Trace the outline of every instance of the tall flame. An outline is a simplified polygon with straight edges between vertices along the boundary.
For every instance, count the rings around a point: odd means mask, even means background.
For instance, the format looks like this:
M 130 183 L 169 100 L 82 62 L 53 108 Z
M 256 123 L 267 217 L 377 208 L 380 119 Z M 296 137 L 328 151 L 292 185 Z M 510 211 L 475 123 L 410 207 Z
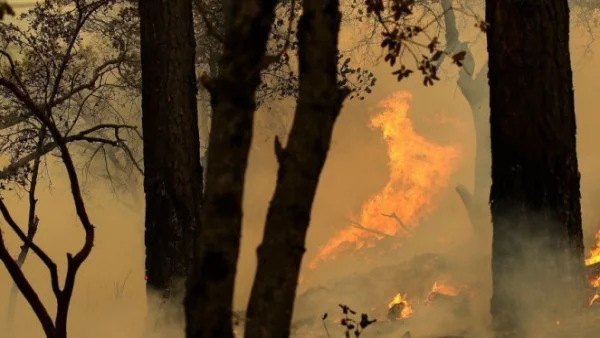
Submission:
M 459 154 L 458 147 L 438 145 L 426 139 L 416 132 L 408 115 L 409 105 L 412 95 L 407 92 L 400 91 L 383 100 L 380 105 L 383 111 L 370 119 L 370 128 L 379 129 L 387 145 L 389 176 L 388 182 L 380 192 L 371 197 L 363 206 L 355 226 L 348 227 L 341 230 L 322 247 L 309 267 L 314 268 L 319 261 L 330 259 L 337 255 L 348 243 L 357 248 L 373 245 L 376 239 L 382 238 L 384 234 L 395 236 L 401 233 L 409 234 L 421 218 L 429 214 L 434 208 L 436 198 L 443 188 L 448 185 L 450 176 L 454 172 Z M 357 228 L 357 226 L 369 228 L 372 232 Z

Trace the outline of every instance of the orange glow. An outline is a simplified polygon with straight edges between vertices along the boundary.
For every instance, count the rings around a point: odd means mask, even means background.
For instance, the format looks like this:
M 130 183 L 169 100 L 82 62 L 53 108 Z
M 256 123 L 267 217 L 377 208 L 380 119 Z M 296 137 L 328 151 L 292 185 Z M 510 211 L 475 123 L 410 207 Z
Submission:
M 594 305 L 600 298 L 600 295 L 596 293 L 590 300 L 589 305 L 590 306 Z
M 594 248 L 590 251 L 590 253 L 589 257 L 585 260 L 585 264 L 587 265 L 591 265 L 600 262 L 600 231 L 598 231 L 595 235 L 596 240 L 596 244 Z
M 432 289 L 429 293 L 437 293 L 446 295 L 455 296 L 458 294 L 458 290 L 454 287 L 436 282 L 432 285 Z
M 454 146 L 446 146 L 435 144 L 417 133 L 408 115 L 409 103 L 412 97 L 411 93 L 399 91 L 380 103 L 382 111 L 371 118 L 370 127 L 380 131 L 387 146 L 389 175 L 388 183 L 376 194 L 363 204 L 358 218 L 351 218 L 356 222 L 341 230 L 335 235 L 321 248 L 309 267 L 314 268 L 321 261 L 331 259 L 349 246 L 355 248 L 370 247 L 385 234 L 392 236 L 409 236 L 420 220 L 432 212 L 440 192 L 448 185 L 450 176 L 454 173 L 459 155 L 459 149 Z M 371 230 L 366 232 L 361 226 Z
M 589 256 L 585 261 L 585 265 L 588 266 L 595 264 L 600 263 L 600 230 L 595 235 L 596 240 L 596 244 L 594 248 L 590 252 Z M 592 278 L 591 278 L 589 282 L 591 286 L 595 288 L 596 292 L 590 300 L 589 305 L 591 306 L 595 304 L 596 302 L 600 301 L 600 275 L 598 275 Z
M 600 276 L 596 276 L 595 279 L 591 280 L 590 283 L 593 287 L 598 288 L 600 288 Z
M 400 304 L 402 305 L 402 309 L 400 313 L 400 318 L 407 318 L 411 316 L 413 312 L 412 306 L 411 305 L 408 301 L 405 294 L 404 296 L 399 293 L 398 293 L 388 305 L 389 310 L 390 309 L 395 305 Z

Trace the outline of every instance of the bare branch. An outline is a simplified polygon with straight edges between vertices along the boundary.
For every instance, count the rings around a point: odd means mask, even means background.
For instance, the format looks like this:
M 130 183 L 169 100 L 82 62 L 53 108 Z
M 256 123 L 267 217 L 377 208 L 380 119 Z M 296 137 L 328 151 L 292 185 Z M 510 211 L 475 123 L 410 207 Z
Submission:
M 136 167 L 141 174 L 143 171 L 139 165 L 132 152 L 125 142 L 118 135 L 118 131 L 121 129 L 137 130 L 136 126 L 112 124 L 100 124 L 75 134 L 63 137 L 66 143 L 71 143 L 79 141 L 83 141 L 95 143 L 103 143 L 123 149 L 123 150 Z M 56 149 L 58 146 L 58 142 L 51 142 L 45 143 L 35 151 L 26 155 L 11 163 L 1 170 L 0 171 L 0 179 L 6 179 L 13 175 L 21 168 L 25 166 L 32 161 L 45 155 Z M 106 138 L 90 136 L 90 134 L 107 129 L 114 129 L 116 140 L 111 140 Z
M 370 228 L 358 222 L 351 219 L 346 218 L 347 221 L 350 222 L 350 225 L 358 229 L 375 234 L 379 236 L 387 237 L 391 238 L 395 236 L 380 231 L 375 229 Z
M 381 215 L 385 217 L 391 218 L 395 220 L 402 228 L 404 230 L 409 234 L 412 234 L 412 230 L 404 223 L 396 213 L 386 214 L 382 213 Z
M 30 247 L 31 249 L 40 259 L 46 266 L 50 272 L 52 289 L 56 296 L 60 293 L 60 289 L 59 285 L 57 265 L 53 261 L 39 246 L 29 239 L 27 235 L 25 234 L 12 217 L 2 198 L 0 198 L 0 211 L 11 229 L 16 233 L 20 240 Z
M 93 74 L 90 80 L 73 88 L 65 94 L 52 100 L 48 104 L 48 108 L 52 108 L 57 106 L 63 103 L 72 97 L 76 94 L 84 90 L 89 90 L 94 89 L 98 80 L 110 70 L 109 66 L 116 66 L 123 62 L 126 58 L 124 54 L 122 54 L 117 57 L 113 59 L 109 60 L 105 62 L 99 66 L 92 72 Z
M 54 324 L 48 312 L 25 276 L 6 248 L 1 230 L 0 230 L 0 258 L 5 266 L 11 277 L 15 282 L 22 294 L 23 294 L 38 318 L 46 335 L 51 338 L 55 330 Z M 0 199 L 0 204 L 4 205 L 2 201 Z

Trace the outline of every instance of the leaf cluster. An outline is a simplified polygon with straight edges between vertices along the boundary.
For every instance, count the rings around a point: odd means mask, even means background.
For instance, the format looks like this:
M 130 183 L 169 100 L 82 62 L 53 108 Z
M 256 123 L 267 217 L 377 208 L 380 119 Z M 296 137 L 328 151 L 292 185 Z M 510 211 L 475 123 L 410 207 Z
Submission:
M 364 313 L 360 314 L 360 319 L 355 319 L 354 317 L 357 313 L 348 306 L 347 305 L 339 304 L 341 310 L 344 317 L 340 321 L 340 325 L 344 327 L 345 336 L 346 338 L 355 337 L 360 337 L 362 331 L 371 325 L 376 322 L 376 319 L 370 319 L 368 314 Z M 329 316 L 326 312 L 321 319 L 324 320 Z
M 384 51 L 384 62 L 388 63 L 394 69 L 392 73 L 400 81 L 407 78 L 417 70 L 423 78 L 423 85 L 428 86 L 433 85 L 435 81 L 439 81 L 438 69 L 445 56 L 449 56 L 453 64 L 461 68 L 466 55 L 466 51 L 449 51 L 443 49 L 438 37 L 442 28 L 440 24 L 440 18 L 445 15 L 446 11 L 437 9 L 432 6 L 430 1 L 416 0 L 394 0 L 390 1 L 376 0 L 353 0 L 353 7 L 364 6 L 365 10 L 358 12 L 370 17 L 374 17 L 376 23 L 381 31 L 381 47 Z M 485 32 L 488 26 L 484 21 L 477 19 L 475 25 Z M 457 8 L 451 9 L 476 17 L 475 13 Z M 413 66 L 409 65 L 409 60 L 413 60 Z

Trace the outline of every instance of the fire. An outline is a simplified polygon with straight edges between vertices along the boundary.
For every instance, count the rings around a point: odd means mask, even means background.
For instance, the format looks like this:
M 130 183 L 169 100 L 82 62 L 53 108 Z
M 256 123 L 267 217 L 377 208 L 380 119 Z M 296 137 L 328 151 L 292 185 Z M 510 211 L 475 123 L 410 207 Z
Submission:
M 412 306 L 408 301 L 405 294 L 404 296 L 398 293 L 388 305 L 388 309 L 392 312 L 399 313 L 396 317 L 403 318 L 407 318 L 411 316 L 413 312 Z
M 411 93 L 399 91 L 379 103 L 383 111 L 370 118 L 370 127 L 379 130 L 387 145 L 389 176 L 387 184 L 364 204 L 358 218 L 354 224 L 341 230 L 322 247 L 309 267 L 314 268 L 319 261 L 330 259 L 343 250 L 349 244 L 356 248 L 367 246 L 373 246 L 376 240 L 381 238 L 386 234 L 391 236 L 410 235 L 413 228 L 417 226 L 418 221 L 432 212 L 439 193 L 448 185 L 450 176 L 454 173 L 459 155 L 458 147 L 440 145 L 433 143 L 417 133 L 408 115 L 409 103 L 412 97 Z M 365 231 L 361 226 L 372 231 Z
M 593 287 L 598 288 L 600 288 L 600 275 L 598 276 L 596 276 L 595 279 L 591 280 L 590 283 Z
M 437 283 L 439 282 L 434 282 L 432 289 L 429 293 L 437 293 L 451 296 L 455 296 L 458 294 L 458 290 L 454 287 L 448 285 L 442 284 Z
M 595 235 L 596 240 L 596 244 L 594 248 L 590 252 L 589 257 L 585 261 L 585 265 L 588 266 L 600 263 L 600 230 Z M 595 294 L 591 298 L 589 304 L 591 306 L 600 301 L 600 274 L 592 278 L 588 281 L 592 287 L 596 289 Z
M 596 240 L 596 244 L 595 246 L 590 252 L 589 258 L 585 259 L 585 264 L 589 266 L 590 265 L 600 262 L 600 231 L 598 231 L 595 235 Z

